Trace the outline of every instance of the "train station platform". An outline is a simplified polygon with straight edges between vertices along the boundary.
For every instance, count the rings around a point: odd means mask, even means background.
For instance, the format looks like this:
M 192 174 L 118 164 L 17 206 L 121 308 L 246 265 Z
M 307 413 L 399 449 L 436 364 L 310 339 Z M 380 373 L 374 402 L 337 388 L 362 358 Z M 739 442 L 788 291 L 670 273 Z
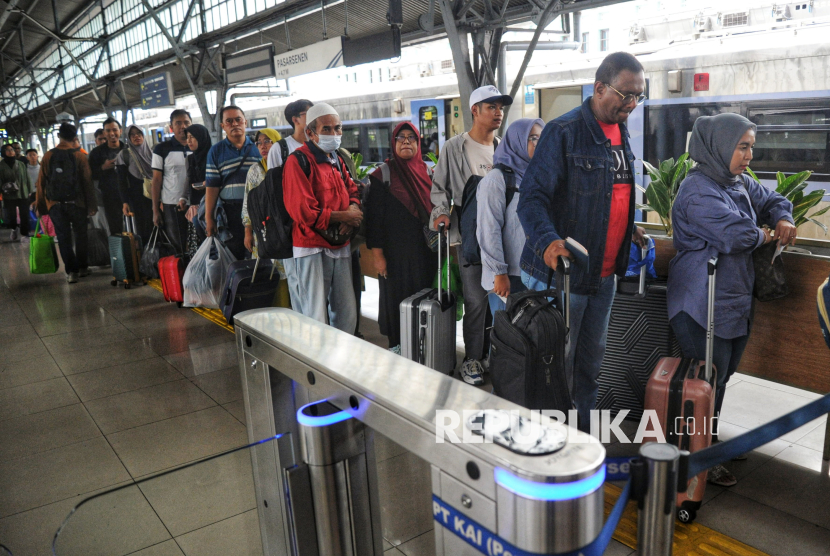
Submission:
M 50 555 L 53 535 L 73 506 L 92 494 L 246 444 L 247 438 L 234 335 L 196 312 L 165 303 L 160 292 L 149 285 L 128 290 L 110 287 L 109 269 L 100 269 L 76 284 L 68 285 L 62 272 L 38 277 L 28 272 L 28 245 L 1 243 L 0 250 L 0 540 L 15 555 Z M 730 489 L 710 485 L 695 525 L 718 534 L 719 543 L 701 539 L 695 546 L 680 544 L 674 554 L 764 554 L 787 556 L 827 555 L 830 544 L 830 478 L 819 474 L 824 426 L 821 418 L 749 454 L 748 460 L 728 465 L 740 482 Z M 191 468 L 190 475 L 170 474 L 163 488 L 143 488 L 117 513 L 134 519 L 135 538 L 120 538 L 87 554 L 139 554 L 143 556 L 262 555 L 249 455 L 243 451 Z M 422 460 L 387 440 L 377 447 L 384 547 L 390 555 L 434 555 L 429 466 Z M 739 374 L 730 381 L 721 424 L 721 437 L 726 440 L 818 398 L 815 394 Z M 367 340 L 386 347 L 375 322 L 377 291 L 375 282 L 367 280 L 361 329 Z M 638 446 L 616 442 L 607 445 L 608 456 L 635 454 Z M 614 540 L 605 554 L 616 556 L 635 554 L 633 547 Z M 103 519 L 89 523 L 90 535 L 113 524 Z

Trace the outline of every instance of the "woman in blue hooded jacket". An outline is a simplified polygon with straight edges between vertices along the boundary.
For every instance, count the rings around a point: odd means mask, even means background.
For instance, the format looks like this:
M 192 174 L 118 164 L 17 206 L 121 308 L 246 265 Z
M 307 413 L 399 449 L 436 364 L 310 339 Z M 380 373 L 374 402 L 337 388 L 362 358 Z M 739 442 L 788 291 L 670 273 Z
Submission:
M 479 183 L 477 193 L 477 224 L 476 235 L 481 250 L 482 272 L 481 286 L 489 292 L 488 297 L 492 314 L 506 306 L 500 298 L 526 289 L 521 280 L 520 260 L 526 237 L 517 214 L 519 191 L 514 192 L 508 205 L 507 199 L 505 167 L 512 171 L 514 186 L 519 190 L 524 173 L 529 164 L 544 126 L 544 120 L 524 118 L 515 121 L 509 126 L 504 137 L 495 150 L 493 160 L 494 167 Z
M 717 373 L 715 416 L 719 416 L 727 382 L 737 368 L 747 343 L 751 327 L 754 283 L 753 250 L 774 240 L 784 245 L 790 244 L 797 238 L 792 216 L 792 205 L 786 198 L 762 185 L 744 173 L 752 159 L 756 127 L 751 121 L 735 113 L 725 113 L 715 116 L 697 118 L 689 144 L 689 156 L 697 162 L 680 187 L 672 209 L 673 239 L 677 254 L 670 263 L 667 299 L 670 322 L 679 342 L 684 356 L 704 360 L 705 354 L 708 296 L 707 260 L 718 257 L 715 304 L 715 330 L 713 362 Z M 724 467 L 718 466 L 710 470 L 709 481 L 729 487 L 738 482 Z

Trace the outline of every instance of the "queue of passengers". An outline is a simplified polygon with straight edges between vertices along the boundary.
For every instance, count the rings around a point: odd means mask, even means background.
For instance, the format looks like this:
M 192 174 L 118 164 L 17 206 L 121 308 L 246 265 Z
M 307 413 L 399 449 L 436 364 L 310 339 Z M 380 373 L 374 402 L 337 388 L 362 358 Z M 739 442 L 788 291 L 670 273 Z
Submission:
M 391 350 L 400 353 L 400 302 L 432 284 L 439 264 L 425 237 L 425 229 L 447 224 L 453 245 L 470 240 L 461 236 L 458 218 L 464 185 L 472 175 L 479 175 L 477 240 L 481 248 L 482 265 L 469 265 L 458 249 L 465 308 L 463 327 L 465 355 L 459 374 L 466 383 L 482 385 L 489 348 L 486 327 L 507 296 L 525 289 L 546 290 L 550 268 L 555 270 L 559 256 L 573 258 L 564 241 L 572 236 L 591 253 L 587 266 L 571 266 L 570 335 L 567 368 L 580 429 L 587 430 L 596 399 L 616 281 L 627 269 L 631 242 L 645 246 L 644 230 L 635 225 L 634 160 L 625 121 L 646 96 L 643 66 L 629 53 L 617 53 L 607 56 L 597 70 L 593 93 L 581 106 L 545 124 L 541 119 L 518 119 L 509 126 L 501 142 L 495 135 L 512 100 L 492 86 L 481 87 L 471 94 L 472 129 L 446 141 L 433 172 L 424 161 L 419 130 L 407 121 L 394 128 L 392 155 L 372 173 L 364 195 L 339 149 L 343 123 L 330 105 L 301 99 L 288 104 L 284 113 L 294 132 L 285 139 L 274 129 L 259 130 L 254 141 L 246 136 L 247 118 L 238 106 L 225 106 L 219 115 L 226 138 L 213 145 L 207 130 L 181 109 L 170 114 L 174 137 L 150 150 L 139 127 L 130 127 L 126 144 L 121 142 L 118 121 L 108 119 L 103 128 L 104 141 L 86 157 L 76 151 L 82 182 L 75 204 L 53 204 L 44 196 L 51 152 L 44 156 L 37 185 L 38 210 L 53 216 L 68 274 L 85 273 L 85 217 L 96 209 L 89 176 L 98 180 L 111 230 L 120 230 L 121 213 L 138 213 L 142 235 L 151 224 L 162 225 L 181 252 L 188 237 L 219 236 L 240 260 L 257 249 L 247 208 L 247 194 L 262 183 L 268 170 L 282 166 L 285 206 L 292 219 L 293 257 L 279 261 L 289 286 L 292 307 L 300 313 L 354 334 L 358 318 L 350 244 L 330 244 L 330 234 L 351 235 L 365 218 L 366 241 L 379 277 L 379 324 Z M 697 163 L 681 186 L 673 207 L 675 257 L 671 262 L 668 286 L 668 316 L 685 357 L 705 358 L 708 259 L 718 256 L 714 356 L 717 378 L 716 414 L 720 414 L 727 382 L 738 366 L 752 326 L 753 250 L 773 240 L 787 246 L 796 240 L 791 203 L 743 173 L 751 160 L 756 126 L 737 114 L 723 114 L 696 120 L 688 150 Z M 728 486 L 737 481 L 722 465 L 709 471 L 709 481 Z M 57 149 L 70 149 L 75 127 L 63 124 Z M 505 170 L 510 169 L 517 191 L 507 204 Z M 77 259 L 72 254 L 67 229 L 71 223 L 76 235 Z M 12 151 L 3 150 L 3 163 L 16 173 Z M 148 179 L 153 184 L 150 206 L 142 193 Z

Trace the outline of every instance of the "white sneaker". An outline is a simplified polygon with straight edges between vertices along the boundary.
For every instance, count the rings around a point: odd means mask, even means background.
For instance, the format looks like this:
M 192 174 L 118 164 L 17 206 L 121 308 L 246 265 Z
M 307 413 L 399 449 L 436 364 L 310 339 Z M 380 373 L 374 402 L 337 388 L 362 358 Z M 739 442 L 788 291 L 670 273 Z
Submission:
M 465 359 L 462 363 L 460 371 L 461 378 L 467 383 L 475 386 L 484 384 L 483 373 L 483 367 L 479 361 L 472 359 Z
M 393 347 L 389 348 L 388 347 L 388 351 L 398 355 L 401 355 L 401 346 L 400 344 Z
M 70 284 L 76 283 L 79 281 L 79 277 L 77 272 L 72 272 L 74 273 L 67 274 L 67 282 Z

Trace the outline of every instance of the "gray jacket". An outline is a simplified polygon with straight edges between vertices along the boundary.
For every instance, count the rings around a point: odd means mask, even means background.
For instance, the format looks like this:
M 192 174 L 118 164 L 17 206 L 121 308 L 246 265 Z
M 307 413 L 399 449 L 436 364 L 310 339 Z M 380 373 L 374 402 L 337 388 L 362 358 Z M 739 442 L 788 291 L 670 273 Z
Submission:
M 520 260 L 526 237 L 517 214 L 517 208 L 520 192 L 515 193 L 509 206 L 505 206 L 506 199 L 504 175 L 500 169 L 494 168 L 479 184 L 477 194 L 477 237 L 481 251 L 482 269 L 481 286 L 488 291 L 493 289 L 495 275 L 506 274 L 513 276 L 521 276 Z M 520 178 L 516 175 L 515 186 L 520 187 Z
M 472 172 L 466 154 L 464 146 L 468 133 L 464 132 L 447 140 L 441 151 L 438 162 L 435 167 L 432 181 L 431 200 L 434 206 L 430 219 L 432 223 L 439 215 L 450 215 L 451 221 L 450 240 L 452 244 L 460 244 L 461 240 L 459 222 L 461 205 L 464 187 Z M 454 209 L 450 213 L 450 198 L 454 205 Z M 498 138 L 494 138 L 494 147 L 498 145 Z

